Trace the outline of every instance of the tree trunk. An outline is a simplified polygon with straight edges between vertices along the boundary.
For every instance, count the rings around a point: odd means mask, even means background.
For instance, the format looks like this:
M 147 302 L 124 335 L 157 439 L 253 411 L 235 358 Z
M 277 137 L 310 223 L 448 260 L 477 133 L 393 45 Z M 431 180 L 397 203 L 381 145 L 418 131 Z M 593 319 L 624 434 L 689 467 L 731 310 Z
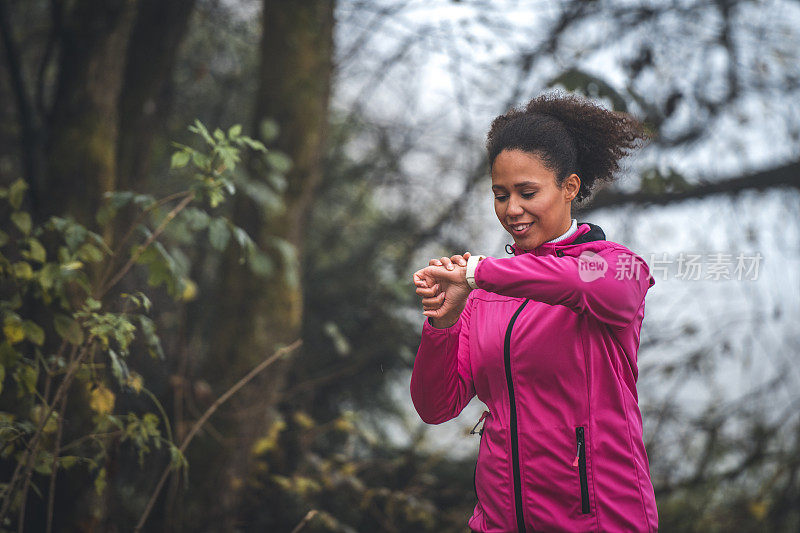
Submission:
M 187 29 L 191 13 L 197 0 L 174 0 L 167 2 L 160 0 L 140 0 L 140 5 L 130 38 L 125 65 L 124 83 L 119 102 L 119 133 L 117 157 L 118 177 L 118 188 L 124 190 L 139 187 L 148 170 L 154 134 L 163 127 L 170 103 L 164 97 L 162 92 L 172 73 L 179 48 Z
M 209 363 L 206 376 L 224 375 L 234 380 L 265 358 L 280 344 L 292 342 L 300 336 L 302 313 L 302 288 L 299 283 L 304 234 L 309 207 L 322 174 L 321 161 L 324 151 L 332 70 L 334 1 L 318 0 L 298 3 L 268 1 L 264 1 L 259 86 L 253 128 L 257 133 L 262 119 L 273 118 L 281 126 L 278 140 L 270 147 L 286 153 L 293 161 L 284 198 L 286 209 L 281 213 L 267 213 L 242 195 L 235 196 L 234 223 L 244 228 L 262 248 L 269 251 L 278 267 L 268 280 L 255 276 L 238 263 L 238 249 L 228 254 L 220 273 L 218 308 L 214 310 L 213 333 L 209 338 L 210 352 L 218 359 Z M 232 399 L 235 441 L 223 461 L 220 490 L 227 531 L 233 530 L 242 488 L 246 486 L 252 458 L 251 449 L 256 439 L 265 435 L 275 417 L 275 407 L 280 398 L 287 366 L 285 361 L 277 364 L 256 383 L 251 384 Z M 286 239 L 297 248 L 298 261 L 285 261 L 270 241 L 275 237 Z
M 41 183 L 37 196 L 42 202 L 42 215 L 46 217 L 52 214 L 71 215 L 79 222 L 93 229 L 98 229 L 94 216 L 103 201 L 102 194 L 115 188 L 116 180 L 116 142 L 118 131 L 118 98 L 122 84 L 125 54 L 136 2 L 128 0 L 83 0 L 75 3 L 72 10 L 66 13 L 60 43 L 59 73 L 47 146 L 47 176 Z

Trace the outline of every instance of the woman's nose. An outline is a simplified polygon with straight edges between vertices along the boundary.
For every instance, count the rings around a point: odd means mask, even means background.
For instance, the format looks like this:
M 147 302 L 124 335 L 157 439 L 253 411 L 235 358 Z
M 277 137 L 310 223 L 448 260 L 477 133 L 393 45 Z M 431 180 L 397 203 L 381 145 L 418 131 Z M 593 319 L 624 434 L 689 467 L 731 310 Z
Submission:
M 509 197 L 509 201 L 507 211 L 507 215 L 512 217 L 519 216 L 523 214 L 523 210 L 520 204 L 515 200 Z

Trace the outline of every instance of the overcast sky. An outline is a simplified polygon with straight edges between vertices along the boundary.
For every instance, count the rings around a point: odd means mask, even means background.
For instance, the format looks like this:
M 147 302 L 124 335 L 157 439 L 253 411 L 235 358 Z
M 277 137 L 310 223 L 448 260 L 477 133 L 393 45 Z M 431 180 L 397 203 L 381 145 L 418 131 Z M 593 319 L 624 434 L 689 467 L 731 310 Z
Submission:
M 790 384 L 800 384 L 796 361 L 800 349 L 796 332 L 800 317 L 800 235 L 798 231 L 800 196 L 794 189 L 685 202 L 669 207 L 606 210 L 592 213 L 589 220 L 603 227 L 608 240 L 618 241 L 642 256 L 653 269 L 653 257 L 666 261 L 667 272 L 660 271 L 655 285 L 648 294 L 641 343 L 662 338 L 657 344 L 640 349 L 640 405 L 659 403 L 668 395 L 680 398 L 684 407 L 698 412 L 711 401 L 734 398 L 780 374 L 790 373 Z M 492 119 L 502 111 L 514 80 L 511 57 L 536 45 L 538 37 L 559 14 L 558 1 L 492 2 L 491 23 L 504 31 L 490 30 L 481 16 L 483 2 L 418 2 L 385 16 L 370 8 L 370 16 L 353 14 L 354 2 L 342 2 L 337 13 L 337 53 L 342 63 L 335 87 L 333 109 L 348 113 L 356 104 L 375 123 L 419 128 L 420 148 L 410 152 L 404 164 L 414 182 L 381 191 L 379 201 L 389 209 L 407 209 L 409 197 L 420 206 L 421 216 L 461 191 L 466 172 L 482 157 L 485 134 Z M 624 190 L 637 187 L 636 169 L 652 164 L 679 170 L 691 178 L 718 179 L 798 158 L 795 128 L 800 124 L 799 100 L 759 96 L 742 100 L 736 108 L 714 119 L 714 126 L 703 142 L 689 149 L 636 154 L 619 183 Z M 799 4 L 773 1 L 739 13 L 742 61 L 751 61 L 760 54 L 772 54 L 797 71 Z M 571 36 L 562 58 L 580 57 L 580 65 L 621 89 L 627 85 L 619 62 L 630 53 L 636 32 L 628 39 L 604 36 L 605 22 L 598 18 Z M 463 237 L 472 252 L 504 257 L 503 246 L 512 240 L 495 218 L 488 174 L 471 199 L 457 207 L 469 215 L 464 222 L 447 229 Z M 473 456 L 478 438 L 464 437 L 485 408 L 476 398 L 457 419 L 428 429 L 432 445 Z M 680 253 L 701 253 L 701 278 L 711 276 L 712 259 L 728 259 L 731 274 L 740 254 L 760 269 L 748 279 L 679 279 L 676 270 Z M 708 370 L 665 382 L 652 370 L 699 350 L 707 350 Z M 711 15 L 690 25 L 666 22 L 644 31 L 664 31 L 663 41 L 692 37 L 702 44 L 716 22 Z M 701 76 L 690 47 L 682 47 L 660 67 L 664 76 Z M 531 88 L 519 103 L 537 94 L 545 80 L 557 74 L 562 66 L 559 59 L 545 62 L 525 84 Z M 397 400 L 409 407 L 409 423 L 417 423 L 405 378 L 396 387 Z M 424 266 L 430 257 L 447 253 L 434 243 L 420 252 L 415 269 Z M 775 406 L 798 399 L 793 388 L 774 390 Z M 659 90 L 664 80 L 650 79 L 653 91 Z M 692 118 L 678 115 L 672 127 Z M 374 6 L 398 6 L 397 2 L 376 2 Z M 424 318 L 419 311 L 414 323 L 421 325 Z M 385 62 L 387 57 L 394 59 L 390 70 Z

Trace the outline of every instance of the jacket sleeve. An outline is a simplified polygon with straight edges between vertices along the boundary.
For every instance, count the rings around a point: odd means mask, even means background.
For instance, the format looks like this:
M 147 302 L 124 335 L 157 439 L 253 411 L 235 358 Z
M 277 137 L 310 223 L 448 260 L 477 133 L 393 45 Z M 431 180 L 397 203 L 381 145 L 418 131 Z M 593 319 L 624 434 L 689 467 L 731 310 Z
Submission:
M 542 257 L 527 253 L 507 258 L 486 258 L 479 262 L 475 270 L 475 282 L 479 288 L 502 295 L 527 298 L 553 305 L 563 305 L 578 313 L 587 313 L 602 322 L 616 328 L 624 328 L 633 321 L 647 291 L 655 282 L 645 261 L 625 248 L 616 246 L 604 249 L 593 256 L 584 253 L 581 257 L 547 255 Z
M 423 421 L 429 424 L 439 424 L 458 416 L 475 394 L 469 357 L 469 328 L 472 300 L 471 294 L 457 322 L 447 328 L 437 328 L 431 325 L 428 319 L 424 321 L 421 340 L 413 367 L 410 386 L 411 397 L 416 410 Z

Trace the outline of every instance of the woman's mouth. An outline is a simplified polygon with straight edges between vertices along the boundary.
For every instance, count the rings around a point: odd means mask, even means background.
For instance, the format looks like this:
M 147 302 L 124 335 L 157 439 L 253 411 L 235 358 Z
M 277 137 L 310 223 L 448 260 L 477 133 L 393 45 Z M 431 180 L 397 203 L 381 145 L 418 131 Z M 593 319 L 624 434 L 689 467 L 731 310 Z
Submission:
M 516 224 L 509 225 L 514 235 L 522 235 L 533 225 L 533 221 L 528 223 Z

